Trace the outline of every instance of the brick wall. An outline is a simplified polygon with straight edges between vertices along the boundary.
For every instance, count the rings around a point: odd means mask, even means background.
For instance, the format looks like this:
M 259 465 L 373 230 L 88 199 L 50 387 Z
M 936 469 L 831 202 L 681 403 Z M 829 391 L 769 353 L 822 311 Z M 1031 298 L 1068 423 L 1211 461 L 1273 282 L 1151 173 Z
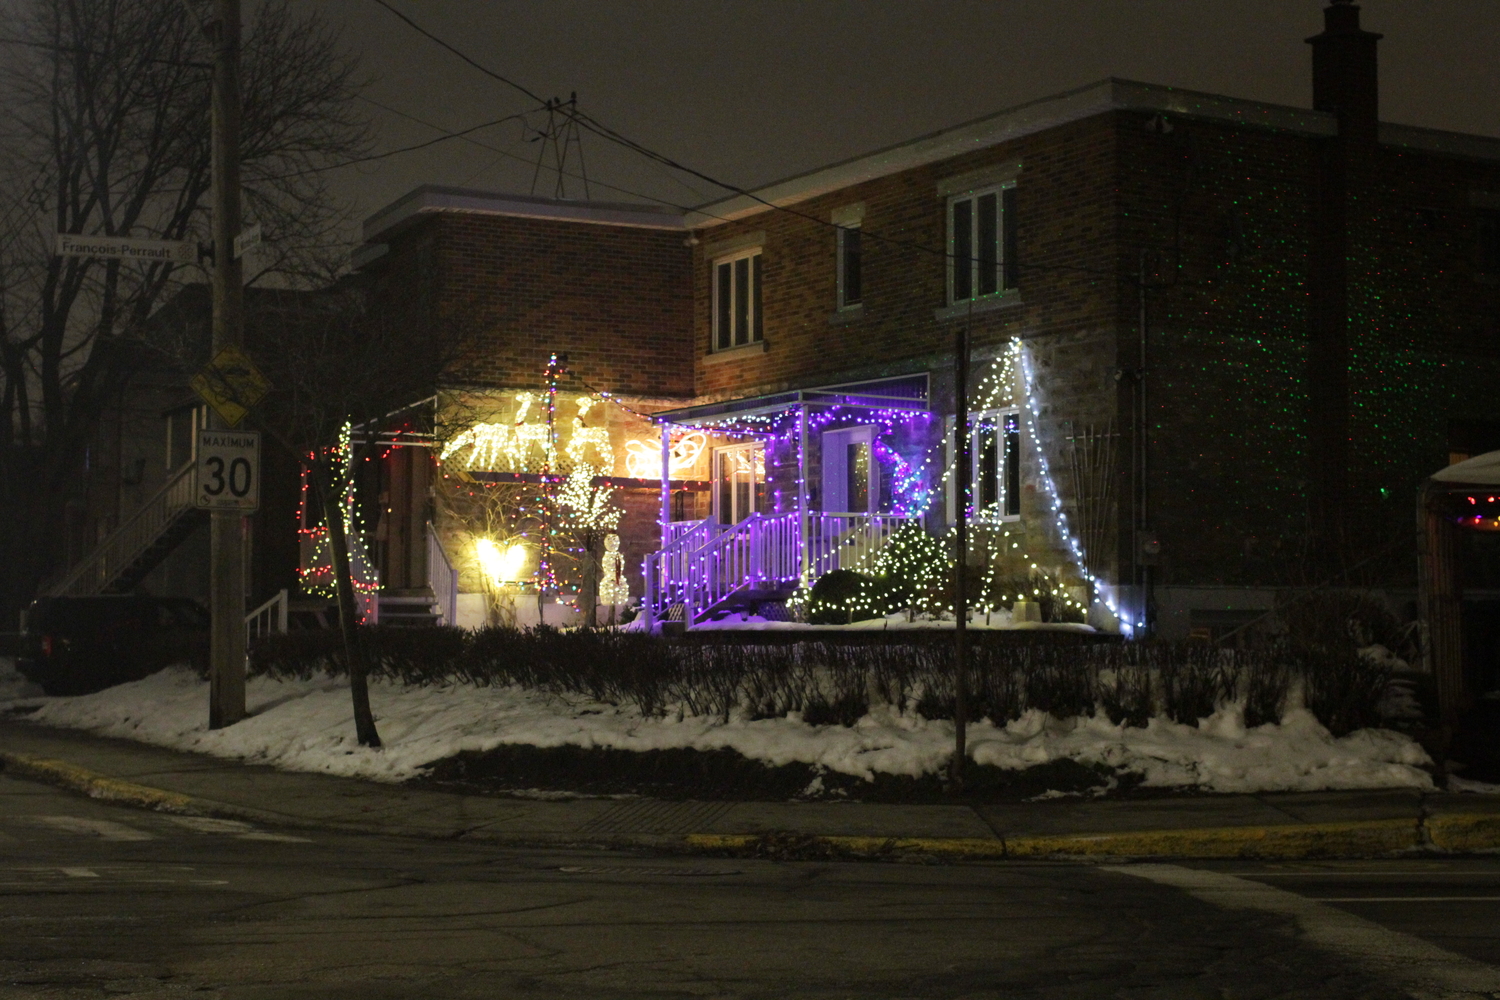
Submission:
M 431 274 L 421 283 L 436 290 L 438 306 L 425 308 L 431 321 L 454 324 L 475 347 L 454 378 L 463 384 L 517 388 L 538 387 L 550 352 L 568 353 L 570 369 L 592 385 L 611 392 L 678 397 L 692 395 L 689 337 L 690 295 L 687 252 L 680 232 L 484 215 L 442 214 L 422 223 L 410 237 L 394 242 L 388 273 L 410 266 L 414 274 Z M 397 278 L 392 290 L 398 295 L 424 294 L 410 279 Z

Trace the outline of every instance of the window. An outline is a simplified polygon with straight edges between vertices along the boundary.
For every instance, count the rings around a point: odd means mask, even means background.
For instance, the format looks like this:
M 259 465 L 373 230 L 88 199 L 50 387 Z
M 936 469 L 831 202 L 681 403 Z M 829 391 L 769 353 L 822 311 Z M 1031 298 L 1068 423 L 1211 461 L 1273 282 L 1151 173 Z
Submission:
M 761 311 L 762 257 L 759 248 L 715 262 L 713 272 L 714 297 L 713 350 L 720 351 L 763 341 L 763 331 Z
M 862 304 L 862 277 L 861 230 L 856 226 L 840 226 L 837 230 L 837 254 L 838 308 L 845 309 Z
M 1021 443 L 1019 410 L 977 412 L 970 415 L 970 440 L 969 449 L 971 495 L 970 517 L 980 521 L 1007 521 L 1019 519 L 1021 488 Z M 948 521 L 956 520 L 956 476 L 949 476 L 948 492 Z M 951 466 L 953 425 L 950 417 L 947 430 Z
M 1014 185 L 957 195 L 948 200 L 949 303 L 955 303 L 997 295 L 1016 287 L 1017 277 L 1014 213 Z
M 715 511 L 718 522 L 726 524 L 737 524 L 753 513 L 764 512 L 766 507 L 765 445 L 756 443 L 718 448 L 713 453 L 715 488 Z

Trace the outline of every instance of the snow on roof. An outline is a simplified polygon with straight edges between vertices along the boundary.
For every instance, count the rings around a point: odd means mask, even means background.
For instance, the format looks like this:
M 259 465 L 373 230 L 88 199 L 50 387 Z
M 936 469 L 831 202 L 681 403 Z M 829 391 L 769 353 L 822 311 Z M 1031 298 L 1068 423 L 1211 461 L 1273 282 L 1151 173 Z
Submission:
M 1500 486 L 1500 451 L 1491 451 L 1451 465 L 1433 474 L 1430 478 L 1436 482 L 1492 486 Z

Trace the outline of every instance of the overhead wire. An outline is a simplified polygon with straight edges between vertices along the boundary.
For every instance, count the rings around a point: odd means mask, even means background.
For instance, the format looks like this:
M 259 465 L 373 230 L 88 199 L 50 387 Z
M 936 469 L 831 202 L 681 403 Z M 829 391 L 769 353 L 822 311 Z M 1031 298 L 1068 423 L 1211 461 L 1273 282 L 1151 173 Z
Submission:
M 836 230 L 844 228 L 837 223 L 788 206 L 775 203 L 749 189 L 720 179 L 631 139 L 585 112 L 578 111 L 575 105 L 564 113 L 593 134 L 669 168 L 681 171 L 737 195 L 748 198 L 770 210 L 785 213 L 825 228 Z M 478 71 L 541 102 L 540 98 L 530 89 L 486 66 L 399 11 L 386 0 L 371 1 L 390 12 L 413 30 L 435 43 Z M 1134 285 L 1142 284 L 1135 275 L 1115 269 L 1094 268 L 1078 265 L 1036 263 L 1018 260 L 1009 263 L 1020 270 L 1063 272 L 1088 274 Z M 862 238 L 954 261 L 960 258 L 949 248 L 935 248 L 912 240 L 889 236 L 872 229 L 861 227 Z M 704 211 L 705 205 L 684 210 L 722 221 L 733 221 Z M 970 256 L 964 259 L 971 264 L 979 258 Z

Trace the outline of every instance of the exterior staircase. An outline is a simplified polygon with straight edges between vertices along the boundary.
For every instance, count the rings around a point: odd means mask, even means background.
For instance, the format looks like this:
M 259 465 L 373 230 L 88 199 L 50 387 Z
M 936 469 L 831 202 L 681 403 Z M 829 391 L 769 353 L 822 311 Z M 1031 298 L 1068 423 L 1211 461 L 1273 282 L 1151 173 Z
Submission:
M 179 544 L 197 527 L 207 521 L 208 513 L 195 507 L 195 462 L 189 461 L 173 473 L 161 490 L 129 516 L 90 553 L 42 591 L 47 596 L 86 596 L 130 592 Z

